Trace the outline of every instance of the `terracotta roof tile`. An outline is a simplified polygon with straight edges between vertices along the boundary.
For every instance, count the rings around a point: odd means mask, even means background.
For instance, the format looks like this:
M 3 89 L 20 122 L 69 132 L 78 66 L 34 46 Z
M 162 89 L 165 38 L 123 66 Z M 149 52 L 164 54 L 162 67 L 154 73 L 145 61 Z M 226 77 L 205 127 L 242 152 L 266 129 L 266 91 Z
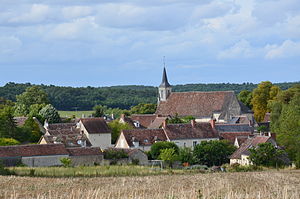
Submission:
M 81 121 L 88 132 L 90 134 L 107 133 L 111 133 L 111 131 L 108 126 L 106 122 L 103 118 L 84 118 L 79 121 Z
M 58 130 L 67 129 L 71 129 L 72 127 L 76 127 L 76 123 L 54 123 L 52 124 L 48 124 L 48 128 L 46 129 L 51 130 Z
M 39 144 L 35 145 L 24 145 L 8 146 L 4 146 L 0 147 L 0 157 L 20 157 L 39 156 L 59 155 L 68 155 L 68 153 L 63 144 Z
M 234 144 L 236 138 L 242 136 L 246 136 L 247 139 L 250 134 L 251 136 L 251 132 L 220 132 L 220 138 L 222 138 L 229 141 L 232 144 Z
M 70 156 L 76 156 L 93 155 L 103 155 L 101 148 L 97 147 L 80 147 L 76 148 L 67 148 L 65 149 L 69 152 Z
M 195 139 L 214 138 L 219 138 L 218 132 L 214 129 L 212 128 L 210 123 L 195 123 L 194 127 L 193 125 L 189 123 L 190 124 L 168 124 L 164 129 L 167 135 L 167 136 L 170 140 L 185 139 Z
M 162 125 L 165 120 L 166 122 L 167 117 L 156 117 L 152 123 L 148 126 L 149 129 L 160 128 Z
M 129 146 L 133 146 L 133 142 L 132 144 L 133 139 L 137 141 L 138 141 L 140 146 L 147 146 L 151 145 L 157 141 L 166 141 L 167 139 L 163 129 L 133 129 L 131 130 L 123 130 L 122 132 Z
M 134 121 L 138 121 L 142 127 L 147 128 L 148 128 L 151 123 L 155 120 L 156 116 L 157 115 L 151 114 L 134 114 L 132 115 L 131 116 L 131 120 Z

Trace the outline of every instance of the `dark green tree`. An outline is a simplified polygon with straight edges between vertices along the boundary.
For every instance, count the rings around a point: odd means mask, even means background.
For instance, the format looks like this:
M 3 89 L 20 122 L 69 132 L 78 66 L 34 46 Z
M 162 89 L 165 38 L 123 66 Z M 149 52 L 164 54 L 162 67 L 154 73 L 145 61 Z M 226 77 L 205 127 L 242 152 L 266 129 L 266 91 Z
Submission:
M 131 126 L 127 123 L 121 123 L 117 120 L 115 120 L 109 123 L 108 124 L 108 125 L 112 132 L 111 138 L 112 140 L 111 139 L 112 144 L 115 144 L 122 130 L 127 130 L 135 128 Z
M 94 112 L 93 112 L 92 116 L 93 114 L 93 117 L 103 117 L 107 109 L 107 107 L 105 106 L 99 105 L 97 105 L 93 107 Z
M 9 106 L 6 106 L 1 109 L 0 110 L 0 137 L 7 138 L 16 138 L 17 134 L 17 128 L 16 123 L 14 119 L 14 110 L 13 108 Z
M 250 153 L 249 159 L 250 159 L 252 163 L 258 166 L 274 167 L 282 165 L 283 163 L 280 157 L 281 156 L 283 155 L 283 151 L 276 148 L 273 144 L 269 143 L 262 143 L 258 145 L 258 147 L 249 149 Z
M 244 104 L 248 107 L 251 108 L 252 108 L 251 102 L 252 98 L 252 92 L 247 90 L 242 90 L 238 95 L 238 99 Z
M 178 159 L 183 163 L 189 163 L 190 165 L 195 163 L 195 158 L 193 152 L 193 150 L 189 147 L 181 147 L 183 148 L 179 148 L 179 152 Z
M 162 149 L 173 148 L 174 148 L 175 152 L 175 154 L 178 154 L 179 153 L 179 149 L 177 145 L 173 142 L 161 141 L 163 142 L 158 142 L 154 143 L 151 147 L 150 152 L 152 159 L 158 159 L 158 158 L 160 154 Z
M 151 114 L 155 113 L 157 105 L 155 104 L 147 104 L 141 103 L 137 105 L 132 107 L 130 110 L 130 113 L 133 114 Z
M 224 140 L 218 141 L 220 140 L 215 140 L 211 141 L 204 141 L 199 144 L 196 145 L 194 149 L 194 155 L 196 159 L 197 163 L 209 166 L 219 166 L 225 163 L 229 163 L 229 157 L 236 149 L 233 145 L 228 142 L 229 141 Z

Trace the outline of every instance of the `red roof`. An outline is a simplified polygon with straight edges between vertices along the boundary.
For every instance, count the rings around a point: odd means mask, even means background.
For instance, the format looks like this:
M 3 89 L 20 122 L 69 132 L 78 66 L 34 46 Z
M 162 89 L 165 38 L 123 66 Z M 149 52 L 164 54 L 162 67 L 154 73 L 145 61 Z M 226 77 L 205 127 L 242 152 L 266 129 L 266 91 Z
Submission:
M 168 124 L 164 129 L 168 138 L 171 140 L 184 139 L 198 139 L 215 138 L 219 138 L 218 132 L 214 129 L 212 127 L 210 123 L 195 123 L 194 127 L 191 123 L 188 124 Z
M 151 114 L 134 114 L 132 115 L 131 116 L 131 120 L 134 121 L 138 121 L 142 127 L 147 128 L 148 128 L 151 123 L 155 120 L 156 116 L 157 115 Z
M 189 115 L 197 117 L 209 117 L 215 112 L 222 112 L 228 107 L 229 103 L 235 96 L 234 91 L 217 91 L 213 92 L 175 92 L 171 93 L 167 100 L 167 101 L 160 102 L 157 109 L 156 114 L 164 116 L 172 115 L 173 117 L 176 113 L 180 116 L 189 116 Z
M 246 140 L 230 157 L 230 159 L 240 159 L 242 154 L 249 154 L 249 148 L 257 146 L 259 144 L 269 142 L 271 140 L 273 140 L 275 142 L 271 137 L 267 136 L 257 136 L 255 137 L 251 137 Z
M 85 128 L 88 132 L 90 134 L 108 133 L 111 133 L 111 131 L 108 126 L 106 122 L 103 118 L 84 118 L 80 120 L 83 124 Z
M 8 146 L 4 146 L 0 147 L 0 157 L 20 157 L 37 156 L 41 156 L 60 155 L 68 155 L 68 153 L 63 144 L 39 144 L 33 145 L 35 144 L 31 145 L 22 145 Z
M 251 132 L 221 132 L 220 135 L 220 137 L 224 139 L 229 141 L 232 144 L 234 144 L 236 138 L 240 136 L 247 136 L 251 135 Z
M 134 129 L 130 130 L 123 130 L 122 132 L 129 146 L 133 146 L 133 141 L 138 141 L 140 146 L 148 146 L 152 145 L 156 141 L 166 141 L 167 139 L 163 129 Z
M 77 148 L 67 148 L 66 150 L 69 152 L 70 156 L 76 156 L 93 155 L 101 155 L 103 154 L 101 148 L 97 147 L 79 147 Z

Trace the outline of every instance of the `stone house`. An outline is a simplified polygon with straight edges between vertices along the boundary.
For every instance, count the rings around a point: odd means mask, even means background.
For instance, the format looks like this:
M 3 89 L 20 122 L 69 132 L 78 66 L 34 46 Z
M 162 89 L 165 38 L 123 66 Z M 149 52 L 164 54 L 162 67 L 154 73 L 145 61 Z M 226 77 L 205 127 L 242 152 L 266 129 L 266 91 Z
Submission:
M 215 140 L 219 140 L 219 136 L 217 131 L 212 127 L 211 123 L 196 123 L 193 119 L 190 124 L 166 124 L 166 122 L 163 123 L 163 127 L 160 129 L 145 129 L 123 130 L 121 133 L 116 143 L 115 148 L 137 148 L 146 151 L 150 150 L 151 146 L 156 142 L 161 141 L 166 141 L 173 142 L 180 147 L 193 147 L 197 144 L 201 143 L 203 141 Z
M 271 143 L 275 146 L 277 147 L 277 143 L 276 142 L 271 136 L 261 135 L 255 135 L 257 136 L 249 137 L 244 142 L 230 157 L 230 164 L 234 164 L 237 163 L 244 166 L 246 165 L 250 165 L 252 164 L 250 160 L 249 159 L 250 152 L 249 149 L 257 146 L 262 143 Z
M 214 119 L 218 122 L 228 122 L 235 116 L 248 115 L 252 116 L 252 112 L 244 105 L 238 100 L 234 92 L 235 91 L 224 91 L 202 92 L 172 92 L 172 88 L 168 81 L 165 68 L 164 67 L 162 82 L 158 89 L 159 94 L 158 101 L 158 106 L 156 111 L 156 115 L 165 116 L 163 117 L 173 116 L 177 115 L 181 117 L 186 116 L 191 116 L 195 117 L 197 122 L 208 122 L 212 119 Z

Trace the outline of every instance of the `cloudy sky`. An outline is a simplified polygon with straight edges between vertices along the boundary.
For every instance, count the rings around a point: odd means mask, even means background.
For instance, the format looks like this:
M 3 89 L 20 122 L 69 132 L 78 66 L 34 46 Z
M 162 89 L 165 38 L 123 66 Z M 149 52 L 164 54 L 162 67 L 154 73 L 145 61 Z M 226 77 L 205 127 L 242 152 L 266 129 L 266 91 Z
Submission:
M 25 82 L 73 86 L 141 85 L 156 85 L 160 83 L 163 64 L 163 56 L 165 56 L 168 75 L 171 84 L 226 82 L 257 82 L 268 80 L 273 82 L 300 81 L 300 5 L 299 0 L 150 0 L 46 0 L 0 0 L 0 85 L 10 82 Z

